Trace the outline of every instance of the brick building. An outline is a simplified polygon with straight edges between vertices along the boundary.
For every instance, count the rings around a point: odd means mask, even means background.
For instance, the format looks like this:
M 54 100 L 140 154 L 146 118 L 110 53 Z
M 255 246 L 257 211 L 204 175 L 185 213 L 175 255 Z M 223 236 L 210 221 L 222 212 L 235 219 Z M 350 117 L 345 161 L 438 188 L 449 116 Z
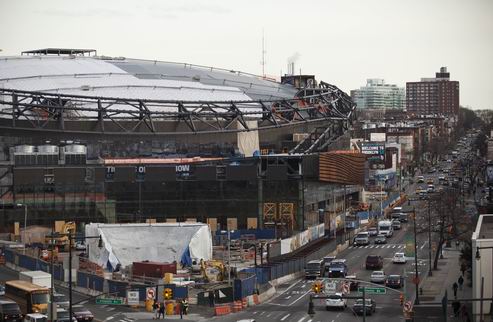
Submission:
M 448 72 L 446 67 L 441 67 L 435 78 L 423 78 L 418 82 L 406 82 L 406 103 L 407 113 L 413 115 L 427 115 L 432 114 L 453 115 L 457 115 L 459 110 L 459 81 L 450 81 L 450 73 Z

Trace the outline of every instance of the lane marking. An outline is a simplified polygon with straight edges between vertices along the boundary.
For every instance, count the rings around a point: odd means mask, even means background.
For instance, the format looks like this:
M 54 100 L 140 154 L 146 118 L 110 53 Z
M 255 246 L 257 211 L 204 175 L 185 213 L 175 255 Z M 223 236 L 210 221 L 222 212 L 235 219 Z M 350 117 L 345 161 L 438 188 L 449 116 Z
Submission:
M 292 296 L 290 295 L 286 297 L 285 296 L 285 300 L 289 300 Z
M 307 318 L 305 317 L 303 317 L 299 319 L 298 322 L 301 322 Z
M 293 305 L 309 293 L 311 291 L 308 291 L 306 292 L 298 298 L 288 305 L 291 306 Z
M 83 305 L 89 302 L 87 301 L 89 300 L 86 300 L 79 303 Z
M 288 314 L 282 318 L 281 317 L 281 321 L 283 321 L 289 317 L 291 315 L 289 314 Z
M 112 311 L 116 309 L 113 307 L 109 308 L 105 311 Z
M 256 310 L 255 312 L 253 312 L 254 315 L 258 313 Z
M 369 246 L 368 245 L 363 248 L 368 248 Z
M 267 316 L 268 317 L 269 317 L 273 314 L 271 313 L 269 313 Z
M 109 316 L 111 317 L 107 317 L 104 321 L 108 321 L 113 319 L 115 317 L 113 316 Z

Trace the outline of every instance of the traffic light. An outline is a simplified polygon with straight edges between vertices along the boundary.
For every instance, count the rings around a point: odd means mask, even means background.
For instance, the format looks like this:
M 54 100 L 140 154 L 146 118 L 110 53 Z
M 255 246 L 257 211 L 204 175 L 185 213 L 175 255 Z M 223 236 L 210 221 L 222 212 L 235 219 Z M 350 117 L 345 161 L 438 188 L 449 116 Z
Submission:
M 165 288 L 163 291 L 163 298 L 166 300 L 171 300 L 173 297 L 173 293 L 171 288 Z
M 323 284 L 321 282 L 317 281 L 312 284 L 312 291 L 315 293 L 321 293 L 323 288 Z

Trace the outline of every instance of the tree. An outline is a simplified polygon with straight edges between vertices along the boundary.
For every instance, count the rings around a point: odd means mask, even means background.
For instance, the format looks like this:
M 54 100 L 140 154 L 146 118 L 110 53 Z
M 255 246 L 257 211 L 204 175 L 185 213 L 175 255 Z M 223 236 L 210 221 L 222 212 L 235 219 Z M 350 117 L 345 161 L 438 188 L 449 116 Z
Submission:
M 459 189 L 447 188 L 440 192 L 433 194 L 429 201 L 429 205 L 432 218 L 431 220 L 438 229 L 435 229 L 438 237 L 437 247 L 434 260 L 433 267 L 436 270 L 438 266 L 438 261 L 444 244 L 453 240 L 467 240 L 471 238 L 472 228 L 470 217 L 465 213 L 464 209 L 460 207 L 461 195 Z M 427 227 L 427 229 L 434 229 L 431 227 Z

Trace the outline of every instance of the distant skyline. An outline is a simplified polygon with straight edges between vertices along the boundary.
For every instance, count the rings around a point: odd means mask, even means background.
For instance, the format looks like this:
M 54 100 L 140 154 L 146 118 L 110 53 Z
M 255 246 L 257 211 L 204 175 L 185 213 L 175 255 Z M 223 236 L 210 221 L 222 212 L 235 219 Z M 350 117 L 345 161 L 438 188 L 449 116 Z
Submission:
M 406 81 L 418 81 L 424 77 L 433 77 L 440 67 L 447 66 L 452 79 L 460 81 L 460 105 L 477 109 L 493 109 L 493 82 L 489 79 L 493 69 L 493 0 L 422 0 L 406 1 L 384 0 L 375 1 L 359 0 L 309 0 L 305 1 L 241 0 L 236 1 L 216 0 L 138 0 L 75 1 L 53 0 L 0 0 L 0 56 L 18 55 L 21 51 L 49 47 L 96 49 L 100 55 L 182 62 L 239 70 L 260 75 L 262 71 L 262 29 L 265 35 L 265 70 L 267 75 L 279 77 L 281 73 L 286 73 L 289 56 L 296 59 L 295 73 L 316 74 L 317 79 L 332 83 L 347 92 L 365 85 L 368 78 L 383 78 L 387 82 L 404 88 Z

